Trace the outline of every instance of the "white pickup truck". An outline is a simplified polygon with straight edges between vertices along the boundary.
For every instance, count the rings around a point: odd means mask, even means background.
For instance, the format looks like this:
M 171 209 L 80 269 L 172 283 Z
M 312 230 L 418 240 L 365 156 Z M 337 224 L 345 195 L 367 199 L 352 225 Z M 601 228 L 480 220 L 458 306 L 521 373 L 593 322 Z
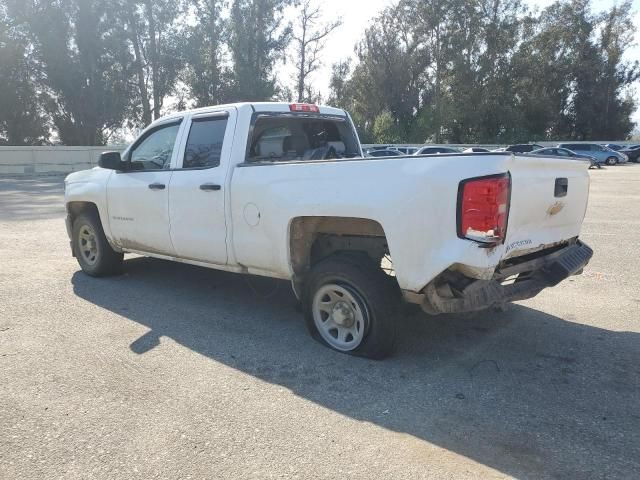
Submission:
M 532 297 L 583 269 L 594 252 L 578 239 L 587 205 L 589 188 L 588 163 L 558 158 L 495 152 L 373 158 L 363 158 L 360 143 L 349 115 L 343 110 L 306 104 L 246 103 L 212 107 L 173 114 L 152 123 L 124 153 L 108 152 L 100 157 L 100 167 L 70 174 L 65 182 L 67 225 L 72 251 L 83 271 L 92 276 L 110 275 L 121 270 L 124 253 L 133 253 L 239 273 L 288 279 L 303 306 L 309 330 L 315 338 L 336 350 L 374 358 L 384 357 L 392 351 L 396 332 L 395 311 L 401 300 L 419 304 L 429 314 L 468 312 Z

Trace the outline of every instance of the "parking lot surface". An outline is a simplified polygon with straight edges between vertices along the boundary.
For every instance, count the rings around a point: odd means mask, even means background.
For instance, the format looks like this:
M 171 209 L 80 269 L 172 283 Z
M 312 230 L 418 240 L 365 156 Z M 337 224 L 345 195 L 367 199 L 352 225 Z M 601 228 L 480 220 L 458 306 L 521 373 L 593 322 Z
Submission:
M 585 273 L 504 312 L 430 318 L 414 312 L 401 318 L 398 354 L 383 363 L 337 354 L 317 344 L 308 335 L 288 284 L 138 257 L 127 260 L 122 276 L 105 279 L 87 278 L 70 255 L 65 229 L 61 179 L 0 179 L 0 479 L 296 478 L 307 479 L 520 478 L 535 479 L 640 478 L 640 165 L 635 164 L 592 171 L 591 197 L 582 237 L 596 252 Z

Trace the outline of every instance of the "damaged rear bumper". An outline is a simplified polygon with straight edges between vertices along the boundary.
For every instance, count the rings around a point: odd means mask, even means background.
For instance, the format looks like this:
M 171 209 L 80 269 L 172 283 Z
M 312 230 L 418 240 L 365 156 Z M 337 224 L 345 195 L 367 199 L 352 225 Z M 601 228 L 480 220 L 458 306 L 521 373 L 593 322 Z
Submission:
M 468 278 L 457 272 L 445 271 L 425 287 L 421 300 L 421 307 L 426 313 L 434 315 L 445 313 L 458 313 L 476 311 L 514 301 L 522 300 L 534 297 L 545 288 L 554 286 L 570 276 L 581 273 L 593 255 L 593 250 L 583 242 L 577 240 L 560 248 L 533 256 L 504 262 L 496 270 L 494 277 L 490 280 L 477 280 Z

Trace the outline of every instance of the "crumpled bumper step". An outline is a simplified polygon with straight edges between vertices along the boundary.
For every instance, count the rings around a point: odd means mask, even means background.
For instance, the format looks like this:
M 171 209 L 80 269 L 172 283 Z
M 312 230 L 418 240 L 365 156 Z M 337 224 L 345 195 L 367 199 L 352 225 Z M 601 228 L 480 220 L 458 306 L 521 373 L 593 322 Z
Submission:
M 430 283 L 425 289 L 422 308 L 426 313 L 434 315 L 445 313 L 458 313 L 482 310 L 493 306 L 534 297 L 545 288 L 557 285 L 570 276 L 580 273 L 593 256 L 593 250 L 583 242 L 577 241 L 576 243 L 566 247 L 562 251 L 551 254 L 547 262 L 543 261 L 538 269 L 532 272 L 523 280 L 503 286 L 499 280 L 484 281 L 480 280 L 474 282 L 473 287 L 468 289 L 465 295 L 454 297 L 443 297 L 439 293 L 435 282 Z
M 580 272 L 587 264 L 593 256 L 593 251 L 589 246 L 579 241 L 578 243 L 567 248 L 567 251 L 548 265 L 544 267 L 542 273 L 547 282 L 547 286 L 554 286 L 567 278 Z

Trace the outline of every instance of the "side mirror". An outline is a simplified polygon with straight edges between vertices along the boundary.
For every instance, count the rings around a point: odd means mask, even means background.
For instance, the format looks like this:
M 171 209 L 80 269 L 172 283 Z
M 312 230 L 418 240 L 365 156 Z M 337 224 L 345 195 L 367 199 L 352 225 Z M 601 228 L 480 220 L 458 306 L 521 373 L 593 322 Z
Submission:
M 99 158 L 99 166 L 102 168 L 114 170 L 123 170 L 123 164 L 120 153 L 111 151 L 102 153 Z

